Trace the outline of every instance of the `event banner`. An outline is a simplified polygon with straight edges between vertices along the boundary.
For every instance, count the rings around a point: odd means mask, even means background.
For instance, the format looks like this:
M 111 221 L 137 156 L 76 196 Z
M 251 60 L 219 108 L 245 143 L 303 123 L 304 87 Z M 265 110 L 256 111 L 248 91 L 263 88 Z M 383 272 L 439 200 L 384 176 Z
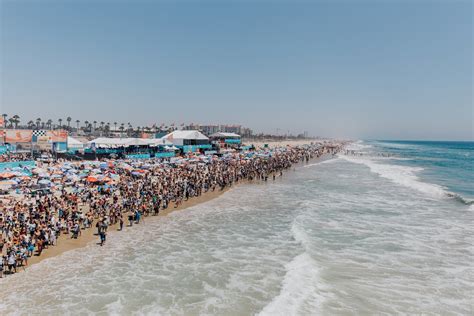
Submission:
M 32 130 L 5 130 L 5 142 L 8 143 L 28 143 L 32 141 Z
M 68 134 L 67 131 L 63 130 L 51 130 L 46 132 L 49 137 L 51 142 L 67 142 L 67 138 Z

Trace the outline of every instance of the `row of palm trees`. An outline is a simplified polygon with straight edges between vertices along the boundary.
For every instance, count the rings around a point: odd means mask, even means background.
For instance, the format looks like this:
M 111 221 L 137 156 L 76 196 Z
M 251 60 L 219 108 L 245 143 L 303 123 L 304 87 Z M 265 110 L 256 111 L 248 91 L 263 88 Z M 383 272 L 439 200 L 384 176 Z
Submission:
M 58 119 L 57 124 L 54 124 L 53 120 L 49 119 L 45 121 L 40 118 L 28 121 L 25 126 L 20 125 L 20 115 L 14 115 L 8 119 L 8 114 L 2 114 L 4 124 L 3 128 L 12 128 L 19 129 L 17 128 L 40 129 L 64 129 L 70 131 L 82 131 L 85 133 L 93 134 L 108 135 L 113 132 L 119 132 L 122 134 L 126 133 L 130 136 L 141 132 L 150 133 L 155 133 L 159 131 L 170 131 L 175 129 L 174 124 L 171 127 L 162 125 L 158 127 L 155 123 L 152 127 L 143 127 L 137 126 L 135 129 L 130 122 L 126 123 L 95 121 L 97 120 L 91 121 L 85 120 L 82 125 L 80 120 L 73 121 L 72 117 L 67 117 L 66 120 Z M 70 126 L 75 123 L 75 127 Z

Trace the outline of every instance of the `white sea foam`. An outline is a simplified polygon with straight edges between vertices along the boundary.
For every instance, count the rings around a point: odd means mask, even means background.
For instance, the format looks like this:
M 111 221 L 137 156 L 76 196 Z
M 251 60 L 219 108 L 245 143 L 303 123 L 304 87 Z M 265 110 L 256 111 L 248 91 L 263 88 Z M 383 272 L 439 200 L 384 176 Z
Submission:
M 311 258 L 309 254 L 305 252 L 296 257 L 285 266 L 287 272 L 283 280 L 280 293 L 266 306 L 262 310 L 259 315 L 303 315 L 317 312 L 324 298 L 318 294 L 320 292 L 319 283 L 319 272 L 315 261 Z
M 320 272 L 316 262 L 310 255 L 307 250 L 311 241 L 302 228 L 298 224 L 296 217 L 291 226 L 291 231 L 294 239 L 302 245 L 305 251 L 296 257 L 290 262 L 285 265 L 286 273 L 283 279 L 280 293 L 267 305 L 261 310 L 260 315 L 298 315 L 314 313 L 319 310 L 324 298 L 320 293 L 323 287 L 319 275 Z
M 345 147 L 345 149 L 355 151 L 361 151 L 370 148 L 374 147 L 373 146 L 369 144 L 366 144 L 362 141 L 361 140 L 351 143 Z
M 377 163 L 370 159 L 363 157 L 355 157 L 343 155 L 339 155 L 339 157 L 353 163 L 363 164 L 370 168 L 371 172 L 375 173 L 382 177 L 390 180 L 400 185 L 413 189 L 437 198 L 443 198 L 448 197 L 449 192 L 441 186 L 434 184 L 422 182 L 416 174 L 417 173 L 423 170 L 423 168 L 403 166 Z

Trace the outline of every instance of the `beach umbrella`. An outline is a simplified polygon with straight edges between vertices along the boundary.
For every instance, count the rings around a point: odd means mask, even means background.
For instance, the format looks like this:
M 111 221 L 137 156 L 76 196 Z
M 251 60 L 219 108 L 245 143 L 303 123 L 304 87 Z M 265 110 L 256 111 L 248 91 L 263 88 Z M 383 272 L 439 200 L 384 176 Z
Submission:
M 9 181 L 0 181 L 0 188 L 5 190 L 11 188 L 13 185 L 18 184 L 16 182 L 8 180 Z
M 88 176 L 86 180 L 89 182 L 93 183 L 98 182 L 98 181 L 97 177 L 92 176 Z
M 50 185 L 51 183 L 51 181 L 46 179 L 41 179 L 43 180 L 39 180 L 38 183 L 38 184 L 45 185 Z
M 112 179 L 108 177 L 104 177 L 100 180 L 104 182 L 108 182 L 112 181 Z
M 41 168 L 34 168 L 32 171 L 32 173 L 37 174 L 44 173 L 47 171 Z
M 114 180 L 120 180 L 120 176 L 116 174 L 111 173 L 109 176 Z
M 16 175 L 12 172 L 2 172 L 4 173 L 0 173 L 0 178 L 6 179 L 15 177 Z

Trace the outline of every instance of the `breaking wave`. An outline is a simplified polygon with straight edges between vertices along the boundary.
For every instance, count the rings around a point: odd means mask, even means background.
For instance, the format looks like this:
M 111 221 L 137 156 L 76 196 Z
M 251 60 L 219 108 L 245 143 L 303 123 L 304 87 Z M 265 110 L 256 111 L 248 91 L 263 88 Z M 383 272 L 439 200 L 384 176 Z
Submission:
M 474 200 L 467 199 L 456 193 L 451 192 L 444 187 L 439 185 L 421 181 L 417 174 L 417 173 L 425 169 L 418 167 L 412 167 L 379 163 L 373 161 L 364 157 L 354 157 L 342 155 L 337 156 L 350 162 L 365 165 L 373 172 L 384 178 L 388 179 L 395 183 L 418 191 L 426 194 L 432 197 L 439 198 L 451 198 L 465 205 L 470 206 L 474 204 Z
M 316 312 L 321 309 L 321 305 L 326 299 L 323 293 L 327 293 L 326 287 L 320 277 L 320 269 L 315 261 L 308 252 L 307 248 L 311 241 L 304 231 L 299 227 L 296 220 L 292 223 L 291 231 L 293 236 L 306 250 L 297 256 L 290 262 L 285 265 L 286 273 L 283 279 L 280 293 L 267 305 L 262 310 L 259 315 L 308 315 Z

